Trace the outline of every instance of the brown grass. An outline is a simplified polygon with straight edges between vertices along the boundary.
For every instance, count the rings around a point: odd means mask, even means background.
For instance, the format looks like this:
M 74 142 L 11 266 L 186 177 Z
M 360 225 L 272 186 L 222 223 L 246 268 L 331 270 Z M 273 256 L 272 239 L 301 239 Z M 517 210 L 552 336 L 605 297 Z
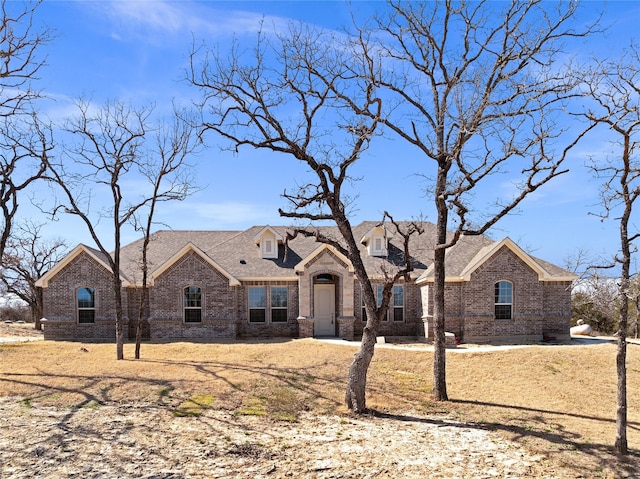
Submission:
M 502 433 L 575 473 L 575 477 L 636 477 L 640 475 L 640 456 L 636 451 L 640 446 L 640 346 L 628 345 L 628 442 L 633 454 L 623 461 L 612 455 L 611 445 L 615 437 L 616 388 L 615 363 L 615 344 L 598 344 L 582 346 L 539 346 L 487 352 L 448 353 L 447 360 L 449 403 L 431 402 L 432 372 L 432 353 L 428 351 L 378 348 L 369 375 L 367 400 L 370 408 L 381 414 L 407 421 L 417 416 L 441 414 Z M 115 345 L 68 342 L 46 342 L 0 345 L 0 396 L 18 397 L 27 408 L 37 405 L 89 407 L 109 403 L 143 402 L 164 405 L 176 414 L 196 415 L 206 408 L 217 408 L 244 415 L 259 415 L 282 421 L 295 421 L 302 410 L 318 414 L 347 414 L 343 405 L 344 388 L 348 367 L 357 348 L 326 344 L 311 340 L 292 340 L 225 344 L 178 343 L 142 345 L 143 360 L 115 361 Z M 126 344 L 125 357 L 133 357 L 133 345 Z

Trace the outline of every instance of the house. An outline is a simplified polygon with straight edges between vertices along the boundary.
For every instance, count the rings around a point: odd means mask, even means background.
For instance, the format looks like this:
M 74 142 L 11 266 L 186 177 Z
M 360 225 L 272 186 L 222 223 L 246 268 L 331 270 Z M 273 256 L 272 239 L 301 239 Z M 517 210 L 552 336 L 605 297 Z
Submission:
M 243 231 L 159 231 L 153 234 L 149 249 L 149 309 L 144 332 L 151 340 L 213 340 L 221 338 L 334 336 L 352 340 L 361 334 L 366 320 L 360 287 L 350 261 L 333 247 L 299 235 L 285 247 L 286 227 L 256 226 Z M 446 253 L 446 328 L 464 342 L 528 342 L 550 337 L 560 340 L 569 339 L 571 284 L 576 277 L 560 268 L 528 254 L 508 238 L 496 242 L 484 236 L 465 236 Z M 115 336 L 115 314 L 110 268 L 101 252 L 80 244 L 37 282 L 43 290 L 46 339 L 112 340 Z M 415 271 L 395 285 L 388 313 L 380 328 L 379 335 L 418 338 L 432 337 L 433 289 L 432 246 L 435 242 L 435 224 L 424 223 L 424 234 L 412 237 L 410 247 Z M 386 226 L 373 222 L 364 222 L 354 228 L 354 236 L 360 241 L 361 253 L 377 295 L 382 292 L 383 270 L 391 270 L 403 264 L 401 237 Z M 122 248 L 121 261 L 124 313 L 128 323 L 134 324 L 141 304 L 141 279 L 140 256 L 142 239 Z M 322 227 L 323 234 L 339 238 L 336 227 Z

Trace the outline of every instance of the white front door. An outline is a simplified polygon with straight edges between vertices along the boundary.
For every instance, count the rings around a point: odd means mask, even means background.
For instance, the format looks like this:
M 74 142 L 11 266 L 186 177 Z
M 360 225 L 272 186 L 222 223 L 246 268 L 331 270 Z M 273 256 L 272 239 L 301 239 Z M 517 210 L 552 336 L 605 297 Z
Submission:
M 335 336 L 335 284 L 316 284 L 314 287 L 314 336 Z

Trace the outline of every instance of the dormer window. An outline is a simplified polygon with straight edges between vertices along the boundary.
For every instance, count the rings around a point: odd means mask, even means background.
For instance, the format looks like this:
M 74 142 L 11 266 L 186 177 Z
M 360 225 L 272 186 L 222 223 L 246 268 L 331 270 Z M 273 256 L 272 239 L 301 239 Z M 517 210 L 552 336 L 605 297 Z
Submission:
M 272 228 L 268 226 L 260 231 L 254 238 L 254 242 L 259 246 L 260 250 L 261 258 L 268 259 L 278 259 L 278 244 L 283 242 L 283 237 Z
M 273 254 L 274 249 L 273 246 L 273 240 L 270 238 L 268 238 L 264 240 L 264 249 L 265 255 L 269 255 Z
M 380 225 L 373 228 L 363 236 L 361 243 L 367 246 L 367 251 L 370 256 L 385 257 L 388 255 L 388 242 L 394 235 L 383 226 Z
M 373 245 L 372 254 L 376 256 L 382 255 L 386 255 L 386 251 L 385 242 L 384 238 L 380 236 L 375 236 L 373 239 Z

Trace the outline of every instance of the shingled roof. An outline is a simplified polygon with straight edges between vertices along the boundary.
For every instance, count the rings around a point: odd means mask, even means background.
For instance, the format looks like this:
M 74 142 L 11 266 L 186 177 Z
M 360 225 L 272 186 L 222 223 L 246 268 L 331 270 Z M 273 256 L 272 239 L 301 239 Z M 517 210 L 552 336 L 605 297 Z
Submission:
M 239 281 L 274 279 L 296 279 L 296 267 L 323 245 L 310 238 L 299 235 L 288 243 L 286 254 L 284 244 L 278 244 L 279 253 L 277 258 L 269 259 L 261 257 L 260 247 L 256 243 L 256 238 L 267 226 L 253 226 L 245 231 L 187 231 L 161 230 L 152 235 L 148 253 L 150 275 L 165 269 L 172 260 L 189 245 L 200 254 L 205 255 L 210 262 L 220 268 L 225 275 Z M 572 278 L 571 273 L 547 262 L 527 255 L 508 238 L 497 242 L 485 236 L 463 236 L 457 244 L 446 251 L 447 280 L 465 281 L 465 274 L 495 248 L 506 245 L 525 257 L 527 261 L 537 269 L 542 279 L 566 280 Z M 384 269 L 403 266 L 403 253 L 402 237 L 396 233 L 389 240 L 388 253 L 384 258 L 368 255 L 366 246 L 358 241 L 380 223 L 367 220 L 353 228 L 354 236 L 359 245 L 363 261 L 369 275 L 373 277 L 381 275 Z M 431 223 L 423 222 L 424 234 L 411 237 L 410 248 L 414 269 L 412 276 L 422 282 L 427 282 L 433 279 L 433 248 L 436 236 L 436 227 Z M 140 262 L 142 239 L 122 247 L 121 254 L 122 275 L 132 283 L 139 284 L 141 280 Z M 318 227 L 323 234 L 342 242 L 337 227 Z M 292 228 L 284 226 L 268 226 L 271 231 L 284 238 Z

